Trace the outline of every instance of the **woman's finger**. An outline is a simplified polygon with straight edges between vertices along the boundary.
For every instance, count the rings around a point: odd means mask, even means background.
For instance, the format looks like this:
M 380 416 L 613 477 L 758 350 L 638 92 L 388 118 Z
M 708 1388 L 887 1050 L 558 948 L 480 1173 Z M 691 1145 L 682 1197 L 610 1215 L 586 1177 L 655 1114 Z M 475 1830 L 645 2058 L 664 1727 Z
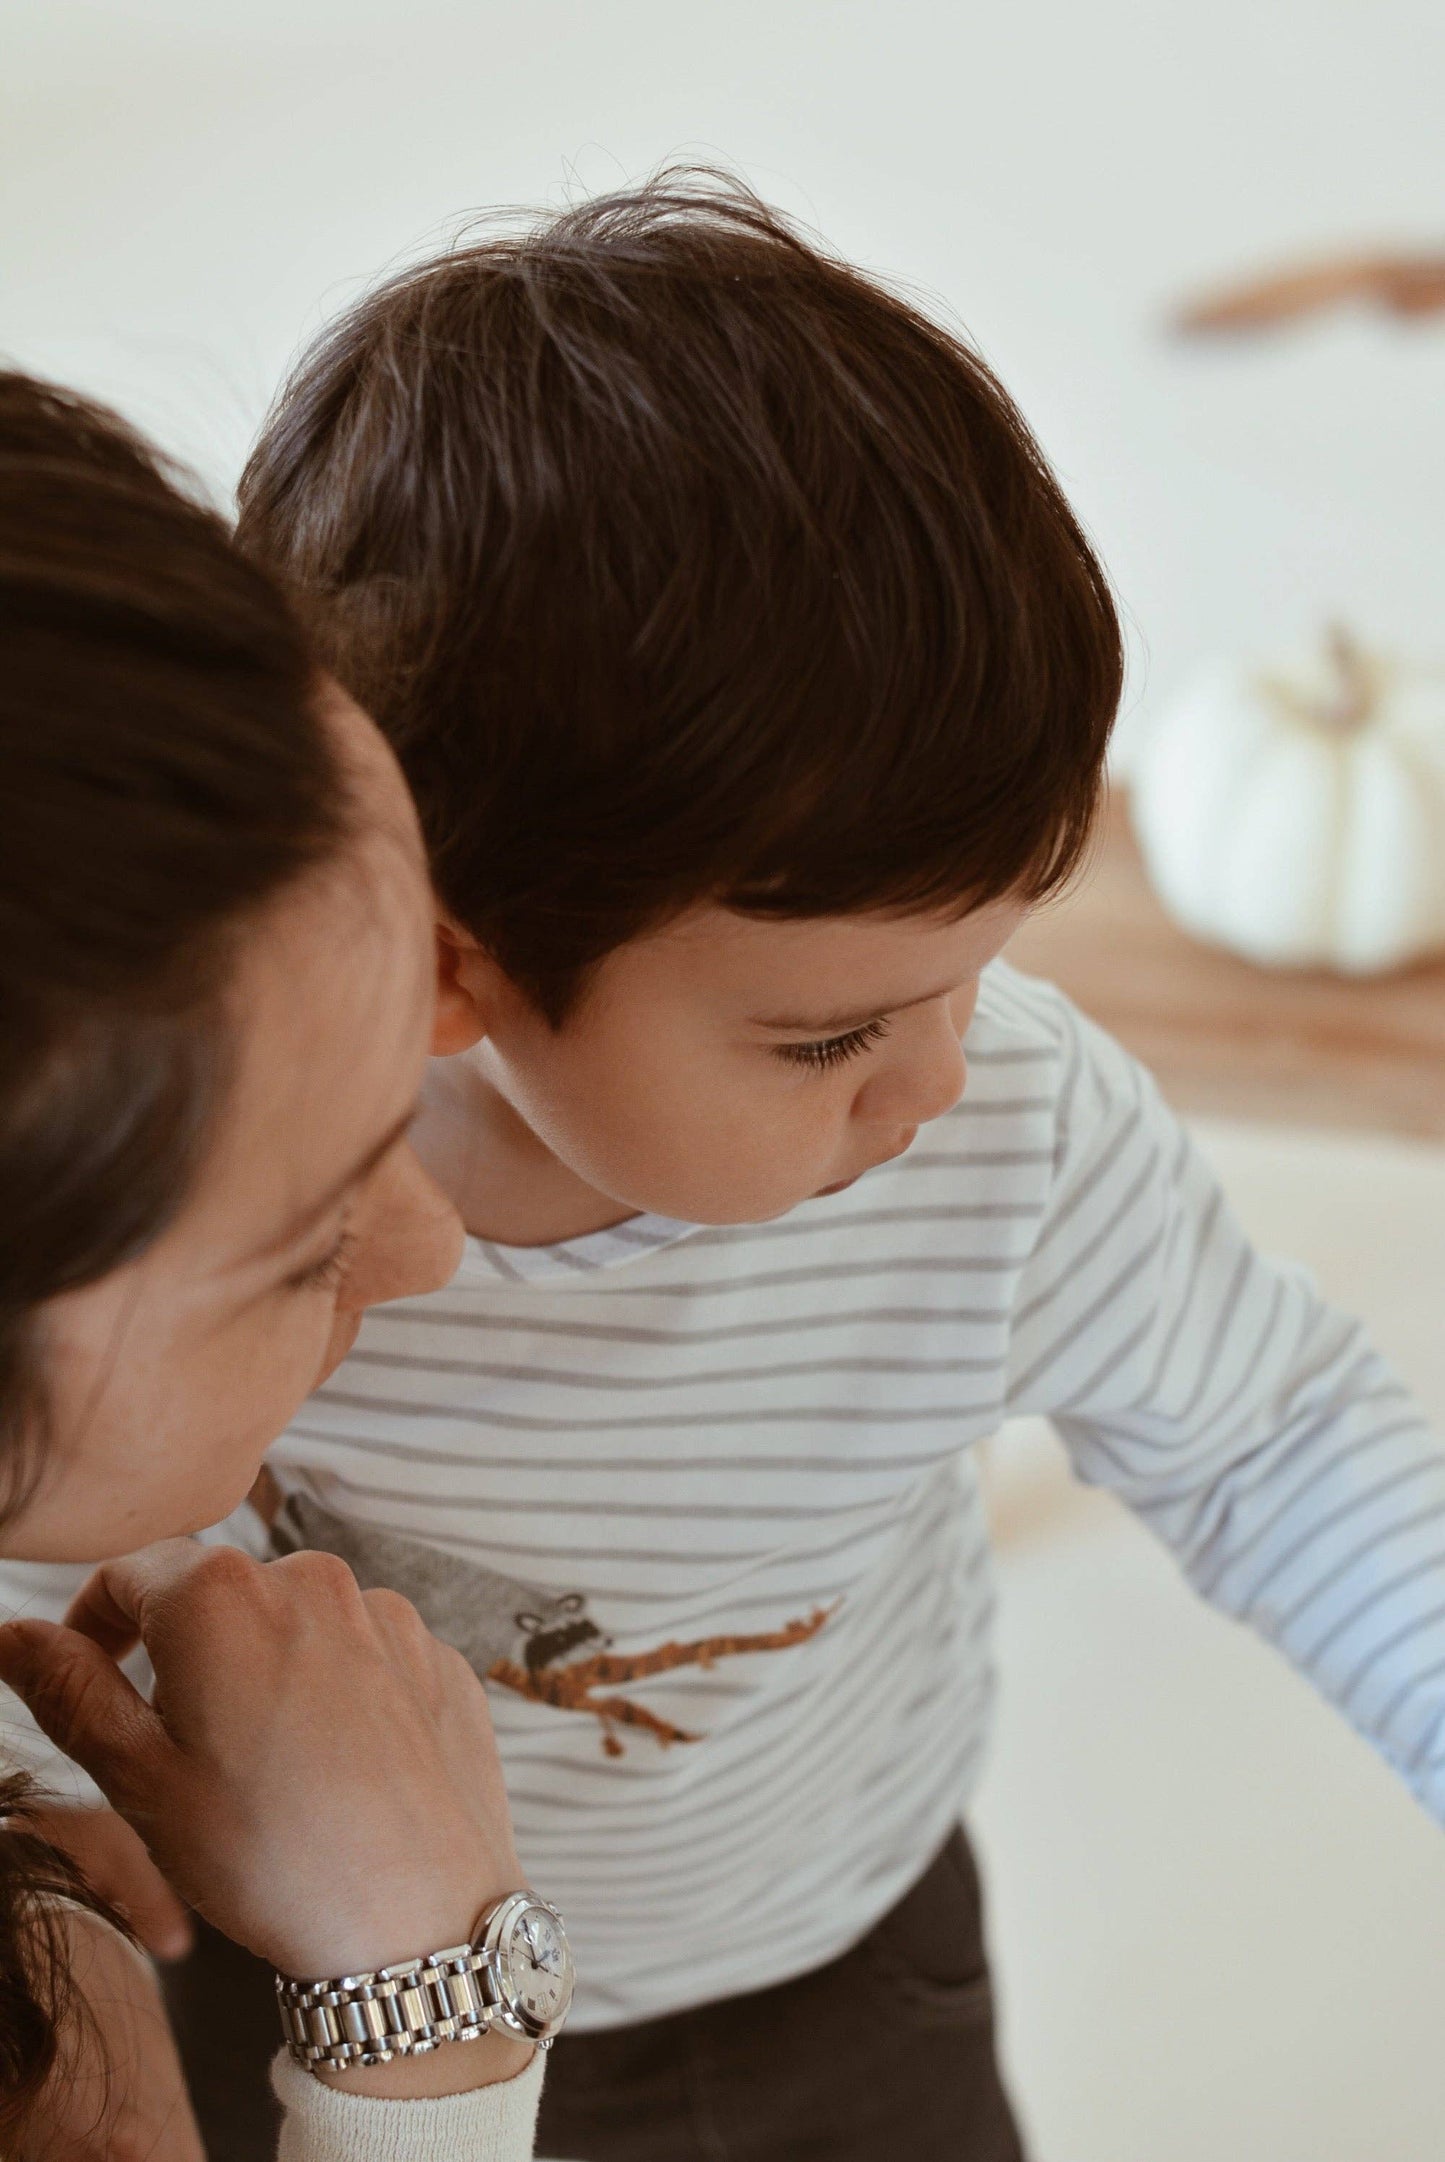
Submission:
M 113 1661 L 93 1640 L 67 1627 L 30 1619 L 0 1625 L 0 1679 L 20 1696 L 47 1737 L 91 1775 L 110 1801 L 123 1812 L 143 1811 L 167 1763 L 171 1747 L 159 1718 Z
M 203 1547 L 193 1540 L 181 1538 L 157 1543 L 134 1554 L 101 1565 L 78 1592 L 66 1614 L 64 1625 L 91 1639 L 114 1659 L 122 1658 L 143 1635 L 148 1612 L 156 1600 L 188 1580 L 214 1556 L 226 1550 Z

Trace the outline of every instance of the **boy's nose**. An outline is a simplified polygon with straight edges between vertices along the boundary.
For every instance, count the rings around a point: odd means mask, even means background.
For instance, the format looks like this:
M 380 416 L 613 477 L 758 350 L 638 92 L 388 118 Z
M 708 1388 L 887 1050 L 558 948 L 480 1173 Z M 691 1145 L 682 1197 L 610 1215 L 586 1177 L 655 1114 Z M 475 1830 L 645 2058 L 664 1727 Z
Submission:
M 338 1295 L 338 1311 L 356 1313 L 385 1301 L 427 1293 L 444 1285 L 455 1275 L 464 1237 L 459 1217 L 447 1198 L 424 1170 L 408 1144 L 400 1144 L 378 1167 L 357 1210 L 355 1256 Z
M 928 1051 L 880 1076 L 865 1090 L 856 1109 L 872 1123 L 886 1123 L 901 1127 L 920 1126 L 943 1115 L 958 1102 L 966 1086 L 967 1066 L 961 1045 L 951 1029 L 930 1043 Z

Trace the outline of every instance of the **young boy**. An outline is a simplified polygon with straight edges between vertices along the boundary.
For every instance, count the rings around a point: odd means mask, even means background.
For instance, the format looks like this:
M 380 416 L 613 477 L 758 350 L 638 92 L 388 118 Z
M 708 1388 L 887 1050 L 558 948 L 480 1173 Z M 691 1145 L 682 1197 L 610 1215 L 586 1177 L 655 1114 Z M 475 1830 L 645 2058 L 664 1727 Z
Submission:
M 1101 572 L 1018 414 L 966 347 L 741 194 L 668 182 L 412 269 L 354 309 L 303 363 L 267 427 L 243 486 L 242 537 L 307 599 L 336 672 L 391 733 L 422 807 L 440 901 L 441 1051 L 419 1141 L 473 1234 L 450 1289 L 382 1312 L 274 1454 L 279 1543 L 332 1545 L 370 1582 L 393 1582 L 488 1675 L 525 1866 L 567 1917 L 581 1973 L 576 2013 L 548 2071 L 541 2152 L 595 2162 L 872 2157 L 890 2135 L 919 2157 L 1001 2162 L 1022 2152 L 996 2070 L 976 1879 L 958 1827 L 988 1739 L 992 1590 L 971 1446 L 1023 1411 L 1052 1416 L 1082 1477 L 1113 1487 L 1171 1544 L 1198 1590 L 1275 1641 L 1445 1816 L 1445 1453 L 1357 1327 L 1247 1246 L 1208 1173 L 1142 1073 L 1059 996 L 997 960 L 1022 912 L 1063 881 L 1084 850 L 1121 675 L 1117 624 Z

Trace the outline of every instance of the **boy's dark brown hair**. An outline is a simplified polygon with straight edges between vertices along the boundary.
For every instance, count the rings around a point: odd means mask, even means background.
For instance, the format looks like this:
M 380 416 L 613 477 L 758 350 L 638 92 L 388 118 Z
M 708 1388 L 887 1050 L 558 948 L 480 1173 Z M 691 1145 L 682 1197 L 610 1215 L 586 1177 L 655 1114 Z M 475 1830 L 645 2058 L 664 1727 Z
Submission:
M 1089 832 L 1123 669 L 1118 622 L 1100 567 L 1020 415 L 979 357 L 911 305 L 825 253 L 747 191 L 714 175 L 677 173 L 519 229 L 482 235 L 392 279 L 352 308 L 302 360 L 271 415 L 242 482 L 240 539 L 303 599 L 325 657 L 391 736 L 417 796 L 442 900 L 556 1023 L 602 956 L 638 932 L 703 899 L 774 916 L 968 908 L 1010 893 L 1041 898 L 1076 866 Z

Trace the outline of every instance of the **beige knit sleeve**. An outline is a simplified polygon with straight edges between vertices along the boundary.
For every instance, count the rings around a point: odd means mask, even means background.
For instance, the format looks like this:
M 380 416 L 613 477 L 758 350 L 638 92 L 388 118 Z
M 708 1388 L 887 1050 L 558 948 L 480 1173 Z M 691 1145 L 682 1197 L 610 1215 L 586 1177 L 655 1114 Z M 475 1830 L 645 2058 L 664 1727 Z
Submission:
M 350 2095 L 338 2086 L 317 2080 L 281 2053 L 273 2065 L 272 2083 L 285 2111 L 277 2162 L 531 2162 L 545 2058 L 539 2050 L 524 2071 L 512 2079 L 452 2097 L 409 2101 L 381 2100 Z

